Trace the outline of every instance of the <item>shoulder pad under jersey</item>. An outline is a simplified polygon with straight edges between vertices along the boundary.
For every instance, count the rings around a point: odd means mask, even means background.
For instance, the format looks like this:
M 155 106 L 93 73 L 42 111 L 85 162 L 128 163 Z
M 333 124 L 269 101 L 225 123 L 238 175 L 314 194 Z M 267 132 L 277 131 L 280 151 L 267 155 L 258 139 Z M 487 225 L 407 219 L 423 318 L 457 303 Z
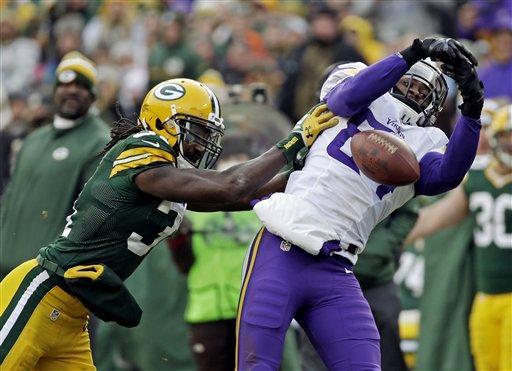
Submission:
M 367 67 L 367 65 L 361 62 L 352 62 L 338 65 L 331 73 L 326 80 L 322 86 L 321 90 L 320 99 L 324 99 L 328 92 L 334 88 L 337 85 L 349 77 L 356 75 L 358 72 Z
M 176 160 L 176 154 L 169 145 L 166 139 L 150 131 L 144 131 L 132 135 L 123 140 L 122 148 L 113 159 L 112 169 L 110 173 L 110 178 L 131 169 L 130 173 L 134 171 L 139 172 L 148 168 L 165 164 L 175 164 Z

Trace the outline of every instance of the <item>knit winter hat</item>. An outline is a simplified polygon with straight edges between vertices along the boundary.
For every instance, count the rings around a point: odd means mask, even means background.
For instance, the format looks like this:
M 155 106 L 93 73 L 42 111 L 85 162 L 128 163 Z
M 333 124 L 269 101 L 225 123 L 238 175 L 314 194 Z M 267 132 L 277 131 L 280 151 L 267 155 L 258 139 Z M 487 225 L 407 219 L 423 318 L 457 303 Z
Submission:
M 56 85 L 60 83 L 66 84 L 76 80 L 80 81 L 82 83 L 94 94 L 97 81 L 97 71 L 94 62 L 89 59 L 79 52 L 78 51 L 74 51 L 68 53 L 63 57 L 56 70 Z

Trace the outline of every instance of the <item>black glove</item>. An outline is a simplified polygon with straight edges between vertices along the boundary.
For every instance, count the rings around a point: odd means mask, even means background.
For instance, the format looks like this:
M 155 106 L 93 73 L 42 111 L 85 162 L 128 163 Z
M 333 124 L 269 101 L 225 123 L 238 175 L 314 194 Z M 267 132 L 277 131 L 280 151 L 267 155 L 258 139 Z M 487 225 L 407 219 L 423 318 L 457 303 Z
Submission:
M 463 116 L 475 119 L 480 119 L 484 101 L 484 88 L 483 84 L 480 80 L 474 66 L 468 63 L 461 63 L 457 66 L 445 63 L 440 66 L 443 73 L 450 77 L 455 81 L 463 99 L 463 103 L 459 107 Z
M 478 62 L 469 50 L 462 44 L 456 40 L 449 38 L 427 38 L 422 41 L 422 47 L 428 57 L 429 57 L 434 61 L 440 61 L 444 63 L 448 63 L 456 67 L 460 64 L 467 63 L 477 67 Z
M 476 66 L 478 63 L 476 59 L 466 47 L 454 39 L 446 38 L 427 38 L 423 40 L 415 39 L 410 47 L 400 52 L 400 53 L 409 66 L 410 67 L 420 60 L 429 57 L 435 61 L 437 60 L 457 66 L 458 64 L 465 63 L 471 64 Z
M 406 62 L 410 69 L 413 65 L 417 62 L 422 59 L 427 57 L 426 53 L 422 46 L 422 41 L 418 39 L 415 39 L 412 45 L 405 49 L 400 52 L 400 54 Z

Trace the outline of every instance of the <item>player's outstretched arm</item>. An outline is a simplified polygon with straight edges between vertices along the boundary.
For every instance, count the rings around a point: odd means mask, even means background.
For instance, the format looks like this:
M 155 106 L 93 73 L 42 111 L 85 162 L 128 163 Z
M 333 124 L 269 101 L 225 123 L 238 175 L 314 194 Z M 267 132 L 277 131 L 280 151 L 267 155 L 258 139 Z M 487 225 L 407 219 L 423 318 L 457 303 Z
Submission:
M 445 153 L 429 152 L 420 160 L 420 178 L 415 184 L 415 194 L 432 195 L 440 194 L 455 188 L 460 184 L 475 158 L 481 126 L 480 118 L 484 99 L 483 86 L 474 67 L 465 62 L 458 66 L 448 65 L 441 66 L 456 82 L 464 102 L 459 106 L 462 115 L 459 119 L 451 136 Z
M 244 195 L 252 193 L 269 181 L 286 163 L 286 159 L 280 149 L 274 147 L 257 158 L 230 168 L 221 172 L 211 170 L 189 169 L 181 169 L 170 166 L 164 166 L 148 170 L 137 175 L 135 181 L 140 190 L 159 198 L 176 202 L 189 203 L 207 203 L 211 204 L 228 203 L 233 203 L 242 199 Z
M 302 148 L 311 146 L 320 132 L 337 124 L 338 120 L 327 109 L 326 104 L 315 107 L 299 121 L 290 134 L 274 147 L 255 159 L 239 164 L 220 172 L 211 170 L 189 169 L 181 169 L 170 166 L 164 166 L 148 170 L 137 175 L 135 181 L 138 187 L 144 192 L 162 199 L 198 205 L 203 203 L 213 205 L 218 204 L 217 208 L 212 207 L 210 211 L 226 209 L 226 205 L 234 204 L 240 207 L 241 201 L 249 202 L 251 197 L 258 194 L 258 190 L 273 178 L 286 164 L 291 162 Z
M 413 65 L 420 60 L 429 57 L 447 63 L 457 64 L 461 61 L 476 65 L 477 61 L 474 57 L 463 45 L 452 39 L 438 38 L 428 38 L 423 40 L 415 39 L 411 46 L 376 63 L 360 71 L 354 76 L 345 79 L 328 93 L 324 99 L 332 112 L 341 117 L 349 117 L 368 107 L 373 101 L 390 90 L 409 69 Z
M 268 182 L 254 192 L 250 194 L 245 195 L 235 202 L 211 203 L 199 202 L 201 203 L 187 203 L 187 210 L 202 212 L 221 211 L 234 211 L 251 210 L 252 206 L 251 201 L 257 201 L 273 193 L 282 192 L 285 190 L 290 171 L 280 173 L 275 176 Z
M 373 101 L 387 92 L 394 86 L 409 68 L 408 64 L 400 55 L 394 54 L 374 64 L 359 71 L 356 75 L 346 78 L 327 93 L 324 99 L 332 112 L 341 117 L 349 117 L 361 111 L 370 105 Z
M 409 244 L 420 238 L 425 238 L 444 229 L 455 225 L 461 222 L 468 213 L 467 197 L 461 185 L 455 189 L 451 191 L 444 197 L 433 204 L 423 208 L 419 212 L 418 218 L 413 228 L 405 239 L 404 244 Z

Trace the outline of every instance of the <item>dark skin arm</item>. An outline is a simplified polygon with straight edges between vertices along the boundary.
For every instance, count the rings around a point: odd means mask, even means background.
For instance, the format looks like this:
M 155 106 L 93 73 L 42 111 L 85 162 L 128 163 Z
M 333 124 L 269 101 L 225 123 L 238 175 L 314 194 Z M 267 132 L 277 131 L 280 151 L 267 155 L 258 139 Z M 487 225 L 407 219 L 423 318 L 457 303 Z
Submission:
M 251 210 L 252 208 L 250 202 L 255 199 L 259 199 L 270 194 L 278 192 L 284 192 L 290 172 L 281 172 L 253 193 L 243 197 L 238 202 L 228 203 L 187 203 L 187 210 L 202 212 L 219 211 L 236 211 Z
M 279 171 L 287 163 L 282 151 L 274 147 L 257 158 L 234 166 L 222 171 L 194 169 L 179 169 L 172 166 L 164 166 L 144 171 L 136 176 L 135 182 L 141 191 L 162 199 L 195 205 L 195 211 L 203 205 L 212 205 L 207 211 L 228 210 L 229 205 L 234 207 L 230 210 L 250 208 L 249 203 L 252 198 L 276 191 L 280 186 L 283 190 L 283 179 L 272 181 L 268 186 L 267 184 Z
M 288 162 L 292 162 L 303 148 L 309 148 L 321 132 L 336 125 L 339 121 L 327 108 L 327 104 L 319 104 L 311 109 L 296 125 L 290 134 L 265 153 L 255 159 L 236 165 L 224 171 L 217 171 L 197 169 L 179 169 L 172 166 L 163 166 L 145 171 L 135 176 L 135 183 L 141 191 L 161 199 L 193 205 L 195 210 L 210 204 L 208 211 L 247 209 L 251 199 L 276 191 L 284 189 L 284 180 L 279 178 L 266 185 Z

